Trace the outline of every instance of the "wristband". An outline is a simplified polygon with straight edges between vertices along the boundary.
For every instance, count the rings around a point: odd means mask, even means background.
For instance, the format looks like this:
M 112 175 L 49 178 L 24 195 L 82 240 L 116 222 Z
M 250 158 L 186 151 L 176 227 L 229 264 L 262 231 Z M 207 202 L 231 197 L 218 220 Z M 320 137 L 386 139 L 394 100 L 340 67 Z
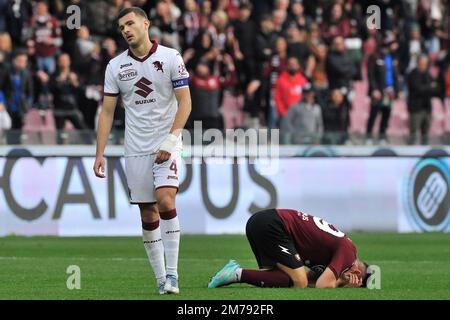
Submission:
M 160 150 L 165 151 L 171 153 L 175 147 L 178 141 L 178 137 L 176 135 L 169 133 L 169 134 L 161 145 L 159 149 Z

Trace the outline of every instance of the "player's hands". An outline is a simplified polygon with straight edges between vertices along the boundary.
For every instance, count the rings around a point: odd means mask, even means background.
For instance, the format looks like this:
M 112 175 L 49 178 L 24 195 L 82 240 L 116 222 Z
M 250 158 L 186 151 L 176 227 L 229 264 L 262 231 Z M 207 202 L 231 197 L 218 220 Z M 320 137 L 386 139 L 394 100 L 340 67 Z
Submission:
M 95 175 L 100 178 L 105 178 L 105 173 L 104 175 L 105 169 L 105 161 L 103 157 L 96 157 L 96 159 L 93 168 Z
M 361 278 L 354 274 L 348 274 L 350 275 L 346 275 L 348 282 L 345 286 L 345 287 L 350 288 L 357 288 L 361 287 L 362 283 L 362 279 Z
M 170 159 L 171 155 L 171 153 L 163 150 L 160 150 L 157 155 L 155 159 L 155 163 L 158 164 L 164 163 L 166 161 Z

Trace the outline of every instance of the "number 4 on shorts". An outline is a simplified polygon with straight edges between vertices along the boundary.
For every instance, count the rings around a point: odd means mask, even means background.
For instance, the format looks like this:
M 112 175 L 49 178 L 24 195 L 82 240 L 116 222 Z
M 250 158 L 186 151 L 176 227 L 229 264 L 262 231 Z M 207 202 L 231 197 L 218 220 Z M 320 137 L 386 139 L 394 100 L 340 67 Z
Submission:
M 177 161 L 173 160 L 169 168 L 170 170 L 174 171 L 175 174 L 177 174 L 177 167 L 176 162 Z

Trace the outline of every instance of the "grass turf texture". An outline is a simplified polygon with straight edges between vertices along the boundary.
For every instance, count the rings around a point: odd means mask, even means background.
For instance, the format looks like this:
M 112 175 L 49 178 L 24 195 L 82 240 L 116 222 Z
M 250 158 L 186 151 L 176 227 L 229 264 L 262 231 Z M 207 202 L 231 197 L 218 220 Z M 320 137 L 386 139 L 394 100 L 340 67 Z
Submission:
M 308 289 L 281 289 L 257 288 L 241 284 L 215 289 L 206 289 L 209 278 L 231 258 L 235 259 L 245 268 L 255 268 L 256 264 L 249 246 L 244 236 L 227 235 L 219 236 L 199 236 L 187 235 L 182 237 L 179 268 L 181 295 L 158 295 L 153 274 L 151 270 L 140 238 L 90 238 L 14 237 L 0 238 L 0 299 L 185 299 L 189 300 L 230 299 L 274 300 L 281 299 L 450 299 L 450 235 L 437 233 L 419 234 L 357 233 L 349 235 L 359 248 L 359 256 L 370 263 L 381 267 L 381 290 L 355 289 L 332 289 L 328 290 Z M 81 290 L 68 290 L 66 286 L 67 277 L 66 270 L 69 265 L 78 265 L 81 270 Z

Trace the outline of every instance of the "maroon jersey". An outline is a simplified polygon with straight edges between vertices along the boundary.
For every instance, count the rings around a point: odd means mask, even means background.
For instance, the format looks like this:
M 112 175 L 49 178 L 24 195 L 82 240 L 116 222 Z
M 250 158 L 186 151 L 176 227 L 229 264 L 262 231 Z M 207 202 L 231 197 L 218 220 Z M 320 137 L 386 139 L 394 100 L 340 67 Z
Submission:
M 56 18 L 52 16 L 48 16 L 48 17 L 45 21 L 41 21 L 34 17 L 31 22 L 33 30 L 33 37 L 32 37 L 35 42 L 36 57 L 47 57 L 54 56 L 57 51 L 57 47 L 62 42 L 61 35 L 61 30 L 59 26 Z
M 326 267 L 330 267 L 337 280 L 340 275 L 351 267 L 356 258 L 356 248 L 350 239 L 342 232 L 337 229 L 332 225 L 320 218 L 309 215 L 295 210 L 287 209 L 277 209 L 277 213 L 281 218 L 288 232 L 291 236 L 295 247 L 304 265 L 315 271 L 320 273 L 324 271 Z

